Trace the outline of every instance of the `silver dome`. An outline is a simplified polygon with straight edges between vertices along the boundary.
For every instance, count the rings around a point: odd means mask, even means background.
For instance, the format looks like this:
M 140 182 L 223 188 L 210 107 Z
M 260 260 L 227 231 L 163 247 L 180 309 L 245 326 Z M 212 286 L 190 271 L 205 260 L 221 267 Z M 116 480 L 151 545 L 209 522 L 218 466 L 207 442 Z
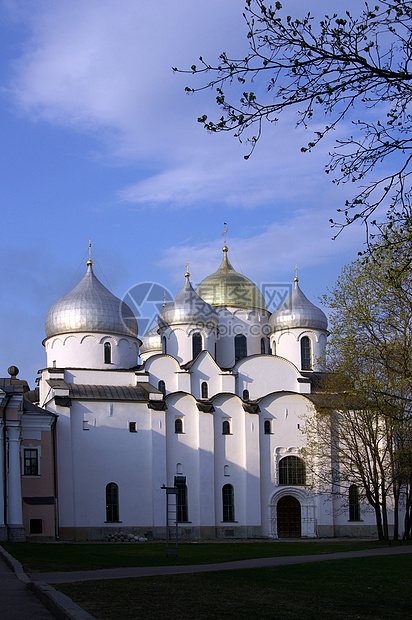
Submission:
M 298 327 L 303 327 L 315 329 L 326 330 L 328 325 L 327 318 L 323 311 L 309 301 L 300 289 L 297 280 L 295 280 L 295 286 L 289 298 L 285 301 L 283 305 L 273 312 L 269 319 L 269 325 L 273 333 L 283 329 Z
M 218 322 L 218 316 L 215 310 L 195 292 L 190 282 L 188 273 L 186 275 L 185 284 L 173 300 L 164 306 L 159 313 L 159 325 L 163 326 L 181 324 L 192 324 L 201 327 L 207 326 L 210 327 L 216 327 Z
M 162 351 L 161 335 L 158 333 L 159 327 L 156 323 L 156 325 L 146 332 L 141 338 L 142 343 L 140 347 L 140 352 L 142 353 L 150 351 L 155 351 L 157 350 Z
M 74 289 L 51 306 L 45 319 L 45 329 L 47 338 L 58 334 L 78 332 L 94 332 L 132 336 L 137 337 L 138 332 L 137 321 L 129 306 L 112 294 L 97 278 L 94 274 L 91 264 L 88 263 L 87 273 Z

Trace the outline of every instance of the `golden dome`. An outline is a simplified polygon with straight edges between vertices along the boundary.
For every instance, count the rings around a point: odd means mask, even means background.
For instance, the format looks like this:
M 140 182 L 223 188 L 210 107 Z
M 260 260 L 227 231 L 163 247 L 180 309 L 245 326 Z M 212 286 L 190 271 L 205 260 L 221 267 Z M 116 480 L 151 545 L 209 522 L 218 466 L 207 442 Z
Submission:
M 213 306 L 232 306 L 263 309 L 268 310 L 262 294 L 257 286 L 249 279 L 236 271 L 231 264 L 227 255 L 228 249 L 225 245 L 223 249 L 224 254 L 222 262 L 217 271 L 204 279 L 199 285 L 196 290 L 197 294 L 205 301 Z

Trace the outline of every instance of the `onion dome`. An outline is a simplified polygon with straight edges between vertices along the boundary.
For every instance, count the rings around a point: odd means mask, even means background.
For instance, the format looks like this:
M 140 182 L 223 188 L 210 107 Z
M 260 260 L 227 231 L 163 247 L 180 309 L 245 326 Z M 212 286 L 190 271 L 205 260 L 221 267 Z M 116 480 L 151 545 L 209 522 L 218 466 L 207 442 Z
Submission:
M 235 270 L 231 264 L 227 256 L 228 248 L 224 245 L 223 250 L 224 253 L 222 263 L 216 272 L 208 276 L 201 282 L 197 288 L 198 295 L 212 306 L 232 306 L 263 309 L 268 310 L 263 296 L 258 287 L 249 279 Z
M 299 287 L 298 283 L 298 279 L 296 276 L 294 288 L 285 303 L 272 313 L 269 319 L 269 325 L 272 332 L 290 328 L 309 328 L 321 330 L 327 330 L 327 318 L 323 311 L 309 301 Z
M 165 305 L 159 312 L 159 324 L 163 326 L 181 324 L 192 324 L 199 327 L 207 326 L 208 327 L 216 327 L 218 322 L 218 317 L 216 311 L 196 293 L 191 284 L 189 278 L 190 274 L 186 272 L 185 277 L 185 282 L 182 288 L 173 300 Z
M 141 337 L 142 343 L 140 347 L 140 352 L 145 353 L 151 351 L 162 351 L 162 346 L 161 337 L 158 331 L 160 327 L 156 324 Z
M 129 306 L 112 294 L 96 277 L 92 268 L 93 262 L 89 258 L 86 274 L 76 287 L 68 294 L 53 304 L 47 314 L 45 322 L 46 338 L 59 334 L 81 332 L 94 332 L 123 335 L 137 337 L 138 332 L 137 321 Z

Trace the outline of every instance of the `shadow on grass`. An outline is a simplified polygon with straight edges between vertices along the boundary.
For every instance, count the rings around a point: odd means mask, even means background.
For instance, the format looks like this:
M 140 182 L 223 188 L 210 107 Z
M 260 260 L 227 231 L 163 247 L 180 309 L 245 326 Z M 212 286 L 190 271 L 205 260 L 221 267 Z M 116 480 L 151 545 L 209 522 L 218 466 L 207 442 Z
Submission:
M 90 613 L 100 620 L 133 620 L 139 618 L 152 619 L 162 617 L 177 619 L 221 620 L 228 618 L 269 618 L 290 619 L 379 620 L 398 618 L 411 618 L 412 600 L 412 557 L 408 555 L 354 559 L 262 569 L 227 571 L 211 573 L 137 578 L 58 585 L 57 589 L 68 595 Z
M 196 543 L 179 543 L 178 557 L 165 557 L 165 543 L 116 544 L 82 543 L 4 543 L 3 547 L 22 564 L 26 572 L 91 570 L 106 568 L 202 564 L 223 562 L 255 558 L 334 553 L 340 551 L 349 551 L 387 546 L 378 541 L 316 542 L 289 542 L 270 541 L 264 542 Z

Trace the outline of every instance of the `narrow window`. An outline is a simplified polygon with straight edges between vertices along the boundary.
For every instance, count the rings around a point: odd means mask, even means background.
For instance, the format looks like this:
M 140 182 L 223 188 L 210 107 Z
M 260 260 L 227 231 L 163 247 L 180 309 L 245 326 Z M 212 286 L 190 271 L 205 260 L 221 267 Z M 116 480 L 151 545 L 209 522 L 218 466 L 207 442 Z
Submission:
M 163 395 L 164 397 L 166 394 L 166 390 L 165 381 L 163 380 L 159 380 L 158 385 L 158 389 Z
M 305 465 L 301 458 L 294 456 L 288 456 L 280 460 L 279 467 L 279 484 L 298 486 L 305 486 Z
M 192 354 L 193 360 L 202 350 L 202 338 L 200 333 L 194 333 L 192 337 Z
M 104 363 L 109 364 L 111 364 L 111 344 L 107 342 L 104 345 Z
M 129 422 L 129 431 L 133 433 L 136 433 L 137 431 L 136 426 L 136 422 Z
M 264 338 L 261 338 L 261 342 L 260 340 L 261 346 L 261 354 L 265 354 L 266 353 L 265 340 Z
M 230 476 L 230 472 L 229 465 L 225 465 L 224 468 L 224 475 L 225 477 L 229 477 Z
M 270 420 L 265 420 L 264 423 L 264 433 L 267 434 L 271 434 L 271 424 Z
M 274 339 L 272 342 L 272 355 L 276 356 L 276 343 Z
M 207 382 L 202 382 L 201 387 L 201 394 L 202 399 L 207 399 L 208 397 L 208 386 Z
M 229 435 L 230 433 L 230 423 L 228 420 L 224 420 L 222 424 L 222 434 L 225 435 Z
M 182 469 L 182 465 L 181 463 L 177 463 L 176 466 L 176 474 L 181 475 L 183 470 Z
M 31 476 L 39 476 L 39 468 L 38 449 L 24 449 L 24 475 Z
M 176 418 L 175 421 L 175 434 L 182 434 L 183 432 L 183 422 L 181 418 Z
M 187 495 L 186 476 L 175 476 L 174 481 L 174 486 L 178 489 L 177 498 L 177 522 L 188 522 L 188 502 Z
M 357 485 L 351 485 L 349 488 L 349 521 L 360 521 L 360 506 L 359 493 L 359 489 Z
M 312 366 L 311 355 L 311 343 L 309 337 L 306 336 L 301 339 L 301 366 L 302 370 L 311 370 Z
M 237 334 L 235 337 L 235 363 L 244 358 L 247 357 L 247 343 L 246 336 L 242 334 Z
M 223 520 L 225 522 L 231 522 L 235 521 L 234 500 L 234 490 L 232 484 L 225 484 L 222 489 Z
M 243 400 L 249 400 L 249 390 L 245 389 L 243 391 Z
M 162 350 L 163 354 L 167 354 L 167 340 L 165 336 L 163 336 L 162 339 Z
M 115 483 L 109 483 L 106 487 L 106 522 L 119 522 L 119 510 L 118 489 L 118 485 Z

